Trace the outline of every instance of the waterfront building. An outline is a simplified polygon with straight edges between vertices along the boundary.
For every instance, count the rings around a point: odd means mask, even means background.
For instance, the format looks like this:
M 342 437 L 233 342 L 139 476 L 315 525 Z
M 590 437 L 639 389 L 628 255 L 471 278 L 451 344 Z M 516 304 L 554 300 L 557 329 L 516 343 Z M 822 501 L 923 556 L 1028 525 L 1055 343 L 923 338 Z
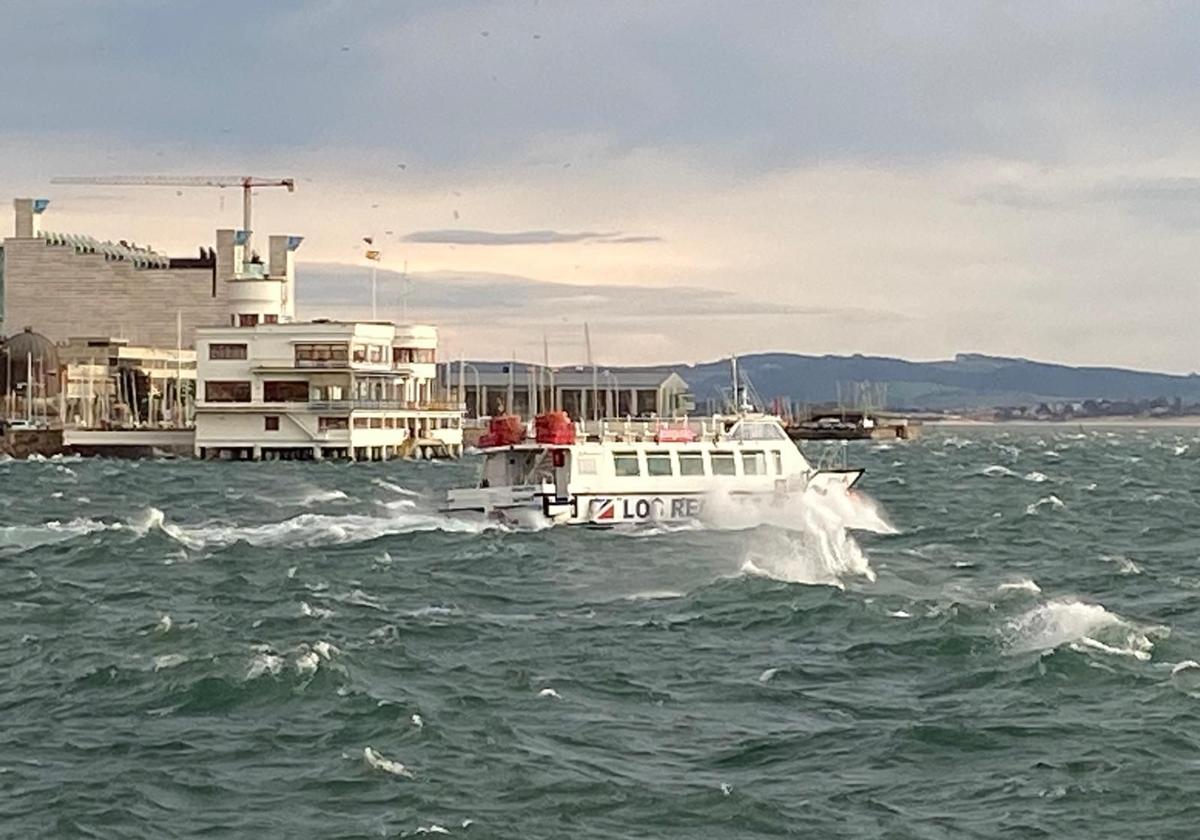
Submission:
M 442 370 L 442 379 L 452 385 L 461 384 L 467 416 L 473 420 L 510 412 L 527 419 L 540 411 L 563 410 L 575 421 L 598 418 L 621 418 L 678 417 L 695 411 L 694 400 L 687 383 L 675 372 L 665 368 L 568 366 L 556 368 L 518 362 L 472 362 L 461 366 L 449 362 Z
M 266 262 L 244 248 L 250 233 L 231 229 L 218 230 L 214 247 L 201 247 L 195 257 L 172 257 L 137 243 L 101 241 L 82 233 L 57 233 L 42 229 L 49 202 L 43 199 L 18 198 L 14 201 L 15 221 L 14 235 L 0 242 L 0 335 L 31 327 L 57 344 L 78 336 L 112 336 L 128 341 L 131 346 L 174 348 L 182 336 L 182 347 L 190 348 L 195 327 L 227 323 L 232 305 L 239 302 L 240 280 L 270 278 L 281 287 L 282 301 L 277 317 L 290 318 L 295 306 L 292 253 L 300 242 L 298 237 L 270 236 Z
M 135 346 L 121 338 L 77 337 L 62 343 L 56 348 L 61 367 L 61 416 L 65 426 L 85 429 L 130 428 L 182 428 L 190 426 L 195 393 L 196 355 L 192 349 Z

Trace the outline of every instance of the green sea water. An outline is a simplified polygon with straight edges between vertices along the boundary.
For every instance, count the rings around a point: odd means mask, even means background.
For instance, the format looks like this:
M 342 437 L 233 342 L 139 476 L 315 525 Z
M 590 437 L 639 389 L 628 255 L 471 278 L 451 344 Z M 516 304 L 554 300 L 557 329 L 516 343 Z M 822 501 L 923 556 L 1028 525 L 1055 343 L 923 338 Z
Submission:
M 1200 440 L 1194 429 L 936 431 L 914 444 L 851 446 L 851 461 L 868 468 L 855 509 L 719 519 L 699 528 L 509 530 L 436 512 L 443 488 L 473 481 L 476 464 L 245 464 L 96 460 L 0 462 L 0 837 L 211 837 L 726 838 L 793 837 L 988 838 L 1195 837 L 1200 834 Z

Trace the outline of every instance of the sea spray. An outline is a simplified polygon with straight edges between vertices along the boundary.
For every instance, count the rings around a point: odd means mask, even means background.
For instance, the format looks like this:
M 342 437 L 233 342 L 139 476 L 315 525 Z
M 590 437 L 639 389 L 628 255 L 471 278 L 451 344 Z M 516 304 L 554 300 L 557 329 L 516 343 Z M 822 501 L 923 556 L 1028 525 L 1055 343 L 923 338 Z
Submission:
M 1144 631 L 1100 605 L 1064 598 L 1049 601 L 1030 610 L 1010 622 L 1007 627 L 1008 647 L 1014 653 L 1051 650 L 1065 645 L 1078 649 L 1089 649 L 1146 660 L 1150 658 L 1153 643 Z
M 876 502 L 863 494 L 838 492 L 825 494 L 811 492 L 768 501 L 712 492 L 707 497 L 703 521 L 708 527 L 726 530 L 747 530 L 765 525 L 771 529 L 754 534 L 741 560 L 741 569 L 744 573 L 764 576 L 789 582 L 842 587 L 845 577 L 859 576 L 873 582 L 875 574 L 851 531 L 858 530 L 891 535 L 898 532 L 886 519 Z

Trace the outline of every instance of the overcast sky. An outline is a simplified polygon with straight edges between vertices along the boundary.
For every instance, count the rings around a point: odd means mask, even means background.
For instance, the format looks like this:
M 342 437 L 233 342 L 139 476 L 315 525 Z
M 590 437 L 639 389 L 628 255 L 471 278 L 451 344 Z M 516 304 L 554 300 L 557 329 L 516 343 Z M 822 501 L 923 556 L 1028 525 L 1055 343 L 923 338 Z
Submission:
M 369 299 L 359 237 L 373 234 L 383 253 L 385 314 L 399 317 L 407 263 L 410 313 L 440 323 L 449 354 L 540 356 L 544 331 L 558 362 L 583 358 L 582 322 L 589 321 L 598 359 L 610 363 L 687 361 L 758 350 L 885 354 L 925 360 L 969 351 L 1187 372 L 1200 368 L 1200 131 L 1200 5 L 1126 2 L 1030 3 L 572 2 L 335 1 L 282 3 L 155 0 L 41 0 L 0 9 L 0 181 L 6 193 L 50 197 L 46 228 L 139 241 L 178 253 L 212 241 L 212 228 L 240 225 L 240 196 L 229 191 L 50 186 L 55 174 L 246 174 L 297 178 L 296 194 L 264 189 L 256 202 L 256 231 L 303 234 L 301 303 L 308 314 L 351 315 Z

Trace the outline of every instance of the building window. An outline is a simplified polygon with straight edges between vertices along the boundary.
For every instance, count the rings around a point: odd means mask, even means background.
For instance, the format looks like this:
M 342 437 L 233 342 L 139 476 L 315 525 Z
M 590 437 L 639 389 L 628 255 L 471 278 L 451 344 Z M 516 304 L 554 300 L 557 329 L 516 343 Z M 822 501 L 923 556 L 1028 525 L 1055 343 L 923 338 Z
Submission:
M 705 475 L 703 454 L 700 452 L 679 452 L 678 457 L 681 476 L 701 476 Z
M 308 383 L 304 381 L 264 381 L 263 386 L 263 396 L 264 402 L 307 402 L 309 398 L 309 390 Z
M 263 317 L 263 324 L 278 324 L 278 314 L 265 314 Z
M 596 456 L 590 455 L 581 455 L 578 459 L 577 471 L 580 476 L 594 476 L 598 474 L 598 465 Z
M 247 381 L 214 381 L 210 380 L 205 382 L 205 397 L 208 402 L 229 402 L 246 403 L 251 402 L 251 383 Z
M 353 348 L 353 353 L 352 357 L 354 362 L 359 363 L 365 363 L 367 359 L 367 348 L 363 345 L 355 345 Z
M 431 364 L 435 362 L 435 349 L 415 348 L 393 347 L 393 363 L 406 363 Z
M 669 453 L 647 453 L 646 458 L 648 475 L 654 477 L 671 476 L 673 472 L 672 468 L 671 457 Z
M 638 477 L 641 473 L 637 453 L 633 452 L 626 453 L 614 453 L 613 457 L 614 461 L 614 472 L 617 477 Z
M 243 360 L 247 359 L 247 344 L 218 343 L 209 344 L 209 360 Z
M 318 418 L 318 427 L 319 431 L 339 430 L 345 430 L 349 428 L 348 417 L 334 417 L 322 416 Z
M 766 464 L 765 453 L 758 451 L 748 451 L 742 453 L 743 474 L 747 476 L 754 475 L 766 475 Z
M 372 363 L 381 363 L 384 359 L 384 347 L 377 345 L 369 345 L 369 361 Z
M 368 418 L 364 417 L 355 417 L 353 423 L 354 428 L 359 429 L 359 428 L 364 429 L 369 427 L 369 423 Z
M 374 417 L 369 419 L 369 427 L 373 429 L 383 429 L 383 418 L 379 417 Z
M 346 344 L 307 344 L 297 344 L 295 348 L 295 361 L 297 367 L 328 367 L 344 365 L 348 362 L 348 348 Z
M 277 416 L 264 416 L 264 431 L 278 431 L 280 426 L 280 418 Z
M 714 453 L 710 454 L 713 476 L 732 476 L 736 475 L 735 457 L 732 452 L 722 453 Z
M 783 463 L 782 452 L 778 451 L 772 451 L 774 466 L 774 471 L 776 475 L 783 475 Z
M 253 327 L 258 325 L 258 314 L 238 314 L 238 326 L 243 327 Z

